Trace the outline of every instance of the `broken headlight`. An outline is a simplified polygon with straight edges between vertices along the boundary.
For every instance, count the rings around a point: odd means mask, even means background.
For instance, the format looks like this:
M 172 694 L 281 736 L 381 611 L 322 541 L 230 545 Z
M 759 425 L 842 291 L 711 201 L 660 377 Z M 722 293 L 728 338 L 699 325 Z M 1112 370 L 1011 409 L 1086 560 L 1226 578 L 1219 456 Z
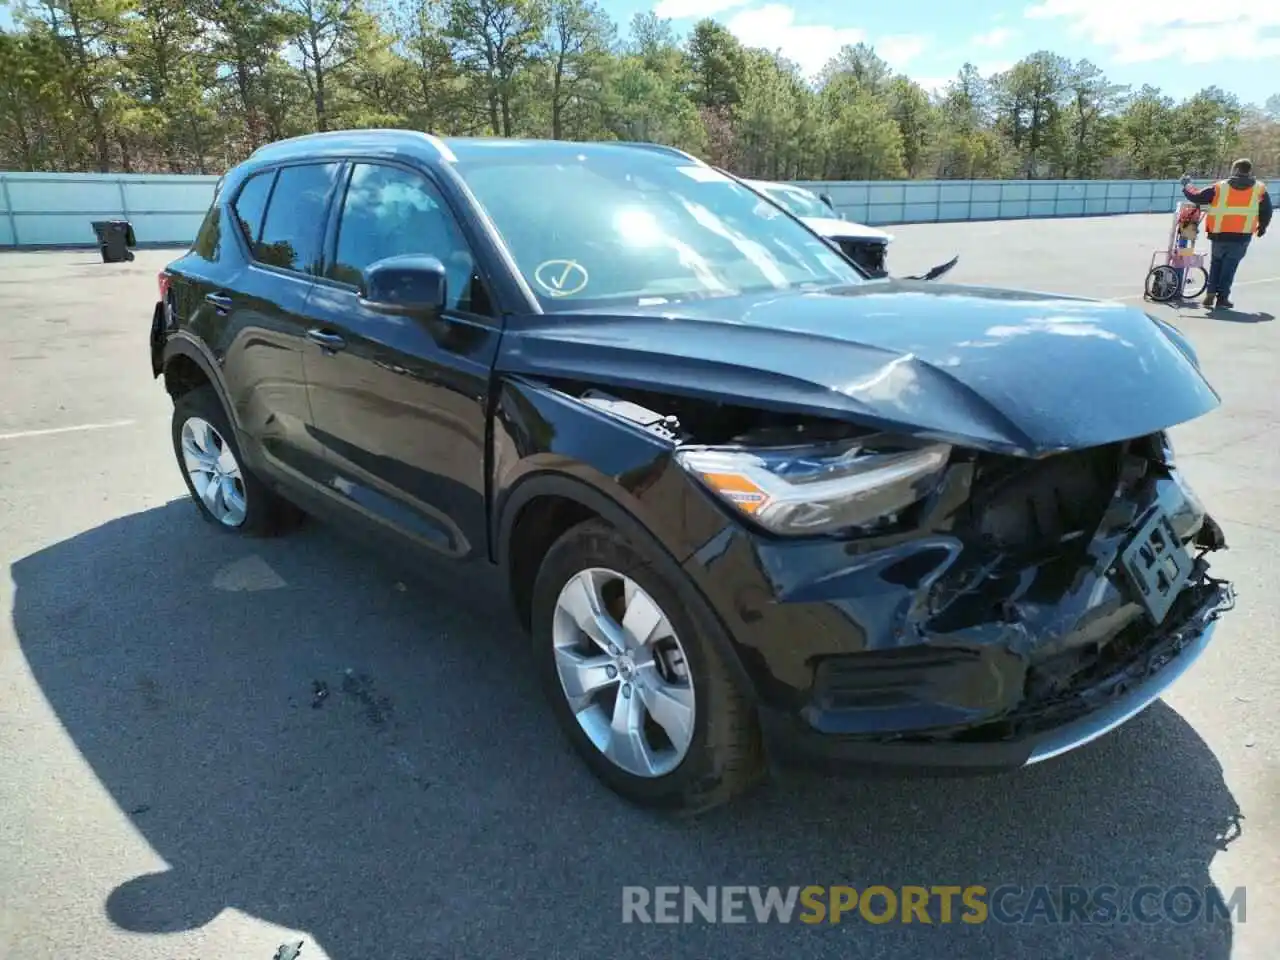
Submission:
M 675 451 L 676 460 L 722 500 L 773 533 L 792 536 L 822 534 L 850 528 L 865 527 L 894 514 L 926 497 L 937 485 L 948 463 L 951 447 L 942 443 L 901 449 L 869 448 L 859 441 L 813 446 L 777 448 L 684 447 Z

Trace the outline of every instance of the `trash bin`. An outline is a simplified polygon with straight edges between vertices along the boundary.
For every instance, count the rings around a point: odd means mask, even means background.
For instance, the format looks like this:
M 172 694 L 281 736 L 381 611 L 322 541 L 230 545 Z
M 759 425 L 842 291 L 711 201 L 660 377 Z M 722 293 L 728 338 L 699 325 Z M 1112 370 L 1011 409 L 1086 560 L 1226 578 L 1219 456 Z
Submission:
M 136 246 L 136 239 L 131 223 L 125 220 L 112 220 L 110 221 L 93 221 L 92 226 L 98 241 L 103 262 L 114 262 L 131 261 L 135 258 L 130 248 Z

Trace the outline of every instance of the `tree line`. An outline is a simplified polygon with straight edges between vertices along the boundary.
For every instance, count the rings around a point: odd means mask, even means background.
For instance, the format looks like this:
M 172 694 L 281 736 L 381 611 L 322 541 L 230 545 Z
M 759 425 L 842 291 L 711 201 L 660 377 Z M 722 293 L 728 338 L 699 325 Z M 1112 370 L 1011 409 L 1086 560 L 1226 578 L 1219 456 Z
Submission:
M 15 28 L 0 33 L 0 170 L 220 173 L 266 142 L 303 133 L 355 127 L 404 127 L 444 134 L 640 140 L 676 145 L 741 175 L 796 180 L 923 178 L 1155 178 L 1220 174 L 1236 155 L 1250 155 L 1260 173 L 1280 173 L 1280 93 L 1255 107 L 1212 85 L 1179 102 L 1149 85 L 1135 90 L 1111 82 L 1098 66 L 1045 51 L 1033 53 L 1003 72 L 985 77 L 970 63 L 943 89 L 932 93 L 892 67 L 868 45 L 846 46 L 812 79 L 775 51 L 745 47 L 721 24 L 705 18 L 683 37 L 654 13 L 638 14 L 624 33 L 593 0 L 29 0 L 12 8 Z

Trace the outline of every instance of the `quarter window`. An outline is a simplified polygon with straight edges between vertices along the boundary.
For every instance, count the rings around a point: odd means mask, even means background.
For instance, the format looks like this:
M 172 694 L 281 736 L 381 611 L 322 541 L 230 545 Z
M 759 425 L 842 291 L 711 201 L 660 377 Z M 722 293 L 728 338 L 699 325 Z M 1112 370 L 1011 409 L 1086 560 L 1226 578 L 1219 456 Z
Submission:
M 220 259 L 221 243 L 221 212 L 216 199 L 206 215 L 191 249 L 193 253 L 210 262 L 216 262 Z
M 261 231 L 263 218 L 276 171 L 272 170 L 251 177 L 246 181 L 232 205 L 237 219 L 246 239 L 252 247 L 256 243 Z
M 383 258 L 407 254 L 423 254 L 435 257 L 446 267 L 448 308 L 483 315 L 491 314 L 488 298 L 477 272 L 474 258 L 460 228 L 433 185 L 420 174 L 389 165 L 360 163 L 355 164 L 344 200 L 338 231 L 335 261 L 329 272 L 330 278 L 358 287 L 364 268 Z

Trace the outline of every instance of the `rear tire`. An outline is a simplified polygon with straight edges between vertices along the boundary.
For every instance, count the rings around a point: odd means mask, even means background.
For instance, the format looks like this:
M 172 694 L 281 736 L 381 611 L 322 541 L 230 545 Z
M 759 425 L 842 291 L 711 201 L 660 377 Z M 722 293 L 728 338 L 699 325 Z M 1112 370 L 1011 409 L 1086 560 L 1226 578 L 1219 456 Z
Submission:
M 765 773 L 764 755 L 754 711 L 734 682 L 709 630 L 721 629 L 713 613 L 692 585 L 675 581 L 684 574 L 668 558 L 647 555 L 648 551 L 602 520 L 589 520 L 570 529 L 555 542 L 544 558 L 533 589 L 531 631 L 536 665 L 551 707 L 567 737 L 597 778 L 622 797 L 637 805 L 674 813 L 694 814 L 728 802 L 760 781 Z M 621 655 L 613 659 L 608 646 L 587 636 L 569 609 L 582 610 L 586 595 L 595 596 L 606 636 L 623 638 Z M 571 706 L 564 665 L 566 655 L 573 665 L 591 657 L 599 687 L 588 707 L 584 696 Z M 627 708 L 643 715 L 631 737 L 618 737 L 623 747 L 615 747 L 612 731 Z M 625 762 L 637 735 L 658 748 L 640 750 L 648 759 L 640 765 Z M 678 703 L 680 721 L 692 714 L 687 724 L 674 720 L 672 703 Z M 620 610 L 633 606 L 639 612 L 628 618 Z M 571 651 L 567 637 L 575 637 L 580 646 Z M 598 593 L 582 584 L 600 584 Z M 632 642 L 643 633 L 646 642 Z M 569 677 L 586 676 L 570 670 Z
M 171 428 L 171 435 L 176 458 L 191 497 L 202 517 L 223 532 L 256 537 L 276 536 L 295 526 L 303 515 L 299 509 L 273 492 L 245 465 L 232 428 L 219 396 L 211 385 L 204 385 L 182 394 L 175 400 Z

